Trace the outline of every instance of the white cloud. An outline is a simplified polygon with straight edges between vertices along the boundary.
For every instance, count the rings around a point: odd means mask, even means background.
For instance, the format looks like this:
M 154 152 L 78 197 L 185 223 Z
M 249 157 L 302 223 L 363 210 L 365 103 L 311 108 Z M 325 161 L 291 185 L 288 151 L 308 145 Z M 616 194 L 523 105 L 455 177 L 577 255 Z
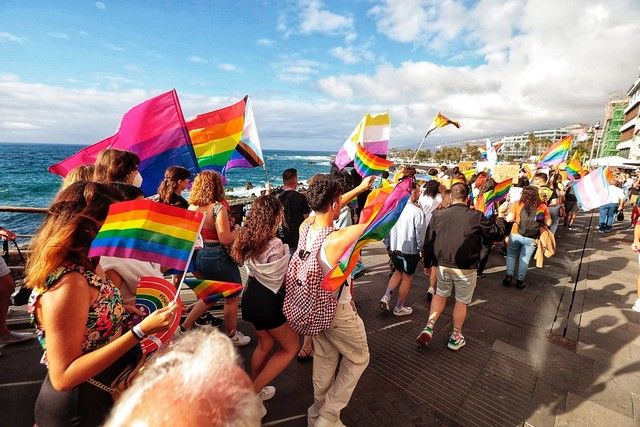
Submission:
M 22 43 L 24 40 L 24 38 L 20 37 L 8 32 L 2 31 L 0 33 L 0 43 Z
M 51 32 L 53 33 L 48 33 L 49 36 L 53 38 L 64 40 L 70 40 L 70 39 L 69 35 L 63 32 Z
M 322 0 L 298 0 L 296 4 L 291 8 L 287 8 L 278 16 L 278 31 L 283 32 L 286 38 L 293 33 L 305 34 L 306 35 L 316 33 L 330 35 L 339 35 L 344 36 L 346 41 L 352 41 L 357 37 L 357 33 L 355 32 L 352 17 L 335 13 L 326 9 Z
M 613 0 L 604 4 L 594 0 L 560 2 L 536 0 L 524 1 L 481 0 L 475 5 L 463 6 L 469 2 L 429 1 L 402 2 L 407 9 L 399 8 L 397 2 L 390 0 L 373 7 L 370 14 L 377 19 L 378 30 L 394 40 L 418 45 L 440 52 L 469 54 L 477 65 L 456 66 L 439 64 L 422 59 L 408 60 L 398 65 L 382 63 L 370 73 L 334 75 L 318 79 L 318 88 L 334 100 L 387 105 L 392 113 L 394 124 L 408 124 L 404 130 L 423 128 L 438 109 L 462 122 L 462 129 L 443 129 L 440 133 L 448 137 L 465 138 L 563 125 L 578 121 L 587 122 L 601 120 L 608 92 L 625 89 L 636 79 L 640 44 L 630 42 L 640 31 L 640 3 L 632 0 Z M 331 53 L 342 54 L 346 60 L 352 60 L 348 49 Z M 409 137 L 392 130 L 393 137 Z
M 98 1 L 97 1 L 94 3 L 96 8 L 99 10 L 105 10 L 106 8 L 106 7 L 105 3 Z
M 284 56 L 281 62 L 271 64 L 271 67 L 275 70 L 277 78 L 282 81 L 294 83 L 301 83 L 309 81 L 315 76 L 319 74 L 320 70 L 326 67 L 326 65 L 316 61 Z
M 271 47 L 275 45 L 275 41 L 271 39 L 265 38 L 261 38 L 256 41 L 256 45 L 258 46 L 267 47 Z
M 105 43 L 105 48 L 117 52 L 124 52 L 126 49 L 124 47 L 110 43 Z
M 208 60 L 196 55 L 193 55 L 188 58 L 190 62 L 198 64 L 204 64 L 208 63 Z
M 354 45 L 350 44 L 345 46 L 338 46 L 329 50 L 330 54 L 344 63 L 348 65 L 365 62 L 374 62 L 378 59 L 375 54 L 371 49 L 372 41 L 359 45 Z
M 235 65 L 227 63 L 221 63 L 223 64 L 219 64 L 217 67 L 219 70 L 228 72 L 235 71 L 238 69 Z
M 120 90 L 124 86 L 126 86 L 139 83 L 137 81 L 126 77 L 114 74 L 106 73 L 99 73 L 95 75 L 95 79 L 99 82 L 103 83 L 108 88 L 112 90 Z

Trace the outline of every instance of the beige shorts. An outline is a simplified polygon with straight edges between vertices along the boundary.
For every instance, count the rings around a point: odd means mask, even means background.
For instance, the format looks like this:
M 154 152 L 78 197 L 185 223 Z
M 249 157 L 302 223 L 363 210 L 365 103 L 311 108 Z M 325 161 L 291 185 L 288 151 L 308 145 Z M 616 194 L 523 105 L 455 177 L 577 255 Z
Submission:
M 456 301 L 467 305 L 471 303 L 477 280 L 477 269 L 461 269 L 439 266 L 437 268 L 437 287 L 436 291 L 437 295 L 446 298 L 450 296 L 453 289 L 455 288 L 455 297 Z

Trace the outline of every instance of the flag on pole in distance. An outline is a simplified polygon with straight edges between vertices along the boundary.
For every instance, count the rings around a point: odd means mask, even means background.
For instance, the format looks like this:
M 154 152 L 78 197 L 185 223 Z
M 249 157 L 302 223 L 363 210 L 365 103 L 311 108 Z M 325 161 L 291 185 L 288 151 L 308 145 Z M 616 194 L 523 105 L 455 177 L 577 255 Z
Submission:
M 191 171 L 194 175 L 200 171 L 196 162 L 183 115 L 179 103 L 176 91 L 172 90 L 143 102 L 130 110 L 123 117 L 118 131 L 112 136 L 81 150 L 77 153 L 62 161 L 49 167 L 49 171 L 64 177 L 74 168 L 81 165 L 94 164 L 99 153 L 106 149 L 117 149 L 129 151 L 135 153 L 140 159 L 139 171 L 143 178 L 143 182 L 141 188 L 146 196 L 156 194 L 159 186 L 163 179 L 166 169 L 171 166 L 181 166 Z
M 445 116 L 438 111 L 427 131 L 424 137 L 425 138 L 434 130 L 448 125 L 452 125 L 457 128 L 461 128 L 459 122 L 450 119 Z
M 573 185 L 574 193 L 578 201 L 578 205 L 582 210 L 587 211 L 601 206 L 609 202 L 609 184 L 607 180 L 605 170 L 606 168 L 600 167 L 577 181 Z
M 144 199 L 116 203 L 111 205 L 106 220 L 90 246 L 89 257 L 106 256 L 136 259 L 142 261 L 156 262 L 164 267 L 184 271 L 191 257 L 196 239 L 201 229 L 203 218 L 202 213 L 163 204 Z
M 563 162 L 566 158 L 571 148 L 572 143 L 573 139 L 573 134 L 570 134 L 565 137 L 550 146 L 540 157 L 539 161 L 537 165 L 538 168 L 543 167 L 556 166 Z
M 367 113 L 361 120 L 341 147 L 336 156 L 334 162 L 339 169 L 342 169 L 354 161 L 357 146 L 362 145 L 369 152 L 379 157 L 386 158 L 388 153 L 388 149 L 390 130 L 390 116 L 388 112 L 383 113 L 373 114 Z

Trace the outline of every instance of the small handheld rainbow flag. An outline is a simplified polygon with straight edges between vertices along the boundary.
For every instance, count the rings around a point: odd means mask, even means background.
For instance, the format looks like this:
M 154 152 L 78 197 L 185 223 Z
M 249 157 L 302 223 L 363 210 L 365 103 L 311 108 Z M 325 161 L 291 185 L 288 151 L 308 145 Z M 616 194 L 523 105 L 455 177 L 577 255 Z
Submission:
M 354 159 L 354 167 L 356 170 L 363 178 L 372 175 L 378 175 L 389 168 L 393 163 L 392 161 L 378 157 L 366 150 L 363 146 L 358 144 L 356 148 L 356 153 Z
M 203 217 L 201 213 L 184 209 L 147 200 L 134 200 L 112 204 L 109 209 L 108 215 L 103 225 L 91 245 L 89 252 L 89 257 L 103 256 L 112 256 L 122 258 L 129 258 L 158 263 L 164 267 L 184 270 L 192 254 L 195 241 L 202 225 Z
M 425 138 L 433 131 L 438 128 L 446 126 L 450 124 L 457 128 L 461 128 L 459 122 L 451 120 L 443 115 L 438 111 L 424 137 Z
M 350 275 L 357 263 L 362 248 L 369 243 L 381 240 L 388 235 L 391 229 L 396 223 L 410 196 L 412 184 L 412 179 L 403 179 L 395 187 L 387 186 L 374 190 L 370 193 L 362 213 L 361 224 L 368 223 L 363 233 L 341 257 L 339 263 L 323 279 L 322 288 L 332 292 L 339 288 Z
M 577 151 L 573 156 L 570 161 L 566 163 L 565 169 L 569 174 L 574 175 L 579 175 L 582 170 L 582 166 L 579 159 L 577 157 Z
M 570 134 L 553 144 L 543 153 L 537 165 L 539 167 L 549 166 L 553 166 L 558 165 L 564 161 L 567 156 L 572 144 L 573 136 L 574 135 Z
M 493 205 L 498 205 L 507 198 L 509 191 L 513 184 L 512 178 L 510 178 L 498 183 L 497 183 L 493 190 L 489 190 L 488 192 L 484 193 L 484 212 L 487 217 L 491 214 Z
M 221 299 L 235 296 L 241 293 L 244 286 L 240 283 L 224 282 L 211 280 L 191 279 L 185 279 L 184 283 L 188 285 L 190 289 L 192 289 L 198 299 L 202 299 L 205 303 L 210 304 Z

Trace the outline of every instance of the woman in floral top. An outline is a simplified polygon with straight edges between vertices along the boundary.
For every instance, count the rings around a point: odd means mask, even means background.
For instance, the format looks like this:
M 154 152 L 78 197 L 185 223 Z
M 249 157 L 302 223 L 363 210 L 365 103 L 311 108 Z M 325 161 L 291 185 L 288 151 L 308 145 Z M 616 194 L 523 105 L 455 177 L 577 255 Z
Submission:
M 32 243 L 32 253 L 27 266 L 26 285 L 33 290 L 29 308 L 38 331 L 40 341 L 45 351 L 42 362 L 47 365 L 48 374 L 41 388 L 35 408 L 35 419 L 38 426 L 79 425 L 101 425 L 113 404 L 111 395 L 86 382 L 93 378 L 109 385 L 111 373 L 117 374 L 123 356 L 137 351 L 139 340 L 131 331 L 125 333 L 121 327 L 124 310 L 119 290 L 113 286 L 98 266 L 98 259 L 89 259 L 88 254 L 89 246 L 106 217 L 110 203 L 122 200 L 121 193 L 110 185 L 91 182 L 77 182 L 59 193 L 54 200 L 42 226 Z M 151 334 L 167 330 L 177 308 L 173 304 L 148 316 L 139 324 L 142 334 Z

